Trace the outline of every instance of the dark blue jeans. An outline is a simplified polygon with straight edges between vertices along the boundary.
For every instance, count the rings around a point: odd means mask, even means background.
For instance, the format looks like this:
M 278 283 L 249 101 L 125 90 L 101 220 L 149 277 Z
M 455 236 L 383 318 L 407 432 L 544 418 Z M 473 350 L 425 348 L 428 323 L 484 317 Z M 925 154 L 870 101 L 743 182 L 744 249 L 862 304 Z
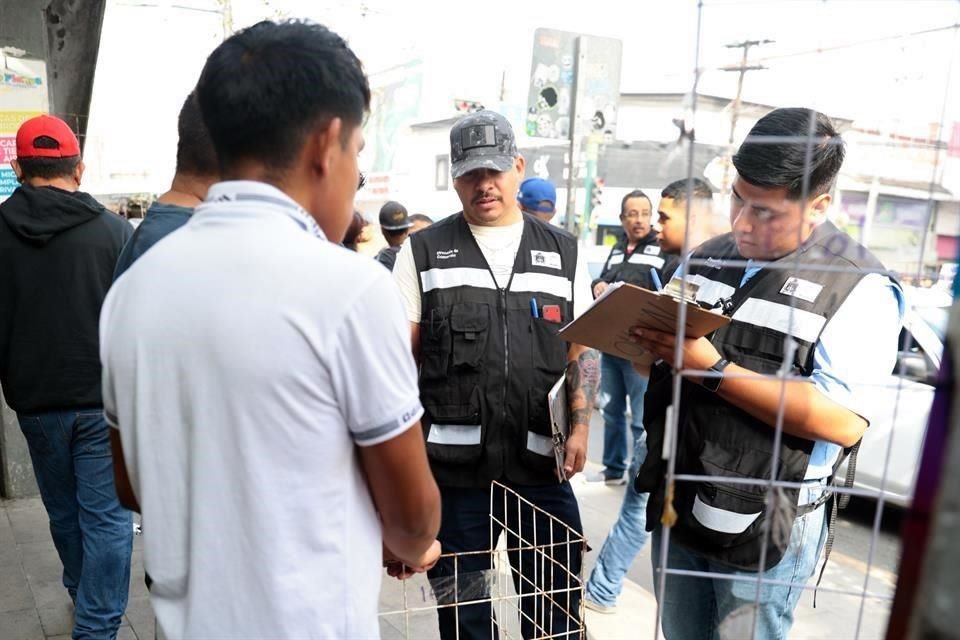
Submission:
M 648 378 L 637 373 L 630 361 L 607 354 L 601 354 L 601 401 L 603 405 L 604 429 L 604 442 L 603 455 L 604 473 L 607 478 L 621 478 L 627 469 L 628 439 L 626 419 L 627 402 L 629 401 L 631 412 L 631 440 L 636 441 L 643 432 L 643 410 L 644 396 L 648 383 Z
M 469 605 L 443 606 L 489 598 L 492 551 L 506 523 L 508 553 L 515 591 L 519 595 L 521 633 L 524 638 L 573 638 L 578 636 L 580 603 L 579 582 L 582 559 L 582 543 L 566 544 L 567 530 L 511 495 L 505 497 L 502 489 L 491 494 L 491 489 L 468 489 L 441 487 L 442 519 L 439 537 L 444 553 L 458 553 L 457 558 L 443 558 L 428 574 L 440 607 L 438 612 L 440 635 L 445 640 L 478 640 L 498 637 L 490 602 Z M 532 487 L 510 486 L 513 491 L 582 535 L 582 526 L 577 502 L 569 483 Z
M 63 566 L 63 583 L 75 604 L 74 639 L 115 639 L 127 604 L 133 536 L 131 513 L 119 504 L 114 483 L 108 426 L 101 410 L 90 409 L 32 415 L 18 414 L 18 420 L 28 445 L 42 499 L 50 521 L 50 531 Z

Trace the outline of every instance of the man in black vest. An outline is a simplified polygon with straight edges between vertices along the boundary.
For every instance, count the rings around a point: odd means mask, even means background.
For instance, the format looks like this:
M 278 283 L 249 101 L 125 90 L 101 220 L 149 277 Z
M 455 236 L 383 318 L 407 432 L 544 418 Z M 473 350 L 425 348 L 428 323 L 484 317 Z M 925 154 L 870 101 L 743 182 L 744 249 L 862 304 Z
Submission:
M 442 522 L 439 537 L 445 553 L 462 554 L 439 562 L 428 574 L 441 605 L 486 597 L 491 548 L 506 528 L 508 549 L 541 545 L 541 551 L 509 551 L 515 585 L 519 594 L 523 637 L 557 637 L 579 629 L 579 601 L 571 575 L 580 575 L 580 544 L 549 545 L 582 530 L 577 502 L 567 479 L 584 468 L 590 414 L 599 378 L 599 360 L 596 352 L 561 341 L 556 331 L 575 316 L 575 306 L 589 306 L 589 282 L 574 236 L 521 211 L 516 198 L 524 167 L 509 121 L 497 113 L 483 111 L 462 117 L 451 130 L 451 173 L 464 210 L 410 237 L 398 255 L 394 275 L 406 303 L 414 352 L 419 362 L 421 399 L 425 409 L 424 426 L 430 463 L 442 493 Z M 492 636 L 490 603 L 442 608 L 438 612 L 441 637 L 468 639 Z M 565 372 L 571 424 L 560 479 L 554 457 L 547 394 Z M 542 512 L 500 490 L 491 495 L 491 481 L 499 481 Z M 557 519 L 552 525 L 542 511 Z
M 851 390 L 853 384 L 868 383 L 893 370 L 903 311 L 903 292 L 873 255 L 826 219 L 833 186 L 844 157 L 843 142 L 827 116 L 807 109 L 777 109 L 758 121 L 733 159 L 737 172 L 731 203 L 731 233 L 706 242 L 689 259 L 688 280 L 697 287 L 698 302 L 718 305 L 733 320 L 708 338 L 682 340 L 682 363 L 674 363 L 675 335 L 636 329 L 638 342 L 675 369 L 699 372 L 683 378 L 680 398 L 670 413 L 672 380 L 664 364 L 654 370 L 647 396 L 645 421 L 650 452 L 637 478 L 637 490 L 651 491 L 646 522 L 653 531 L 652 559 L 657 566 L 662 544 L 667 544 L 667 568 L 722 574 L 722 580 L 660 574 L 655 581 L 666 638 L 710 638 L 730 632 L 763 640 L 788 637 L 796 604 L 826 542 L 829 481 L 845 450 L 857 444 L 869 423 L 869 410 Z M 666 484 L 662 455 L 667 412 L 676 417 L 675 473 L 708 477 Z
M 646 509 L 648 493 L 640 493 L 628 488 L 624 495 L 618 517 L 603 543 L 585 587 L 585 607 L 600 613 L 613 613 L 628 570 L 650 536 L 646 529 Z M 686 246 L 693 249 L 716 234 L 713 211 L 713 190 L 704 180 L 697 178 L 676 180 L 662 190 L 658 207 L 659 229 L 658 242 L 665 256 L 670 256 L 674 265 L 680 264 L 678 259 Z M 646 456 L 646 435 L 641 427 L 633 445 L 634 454 L 628 473 L 634 478 Z
M 634 190 L 623 196 L 620 218 L 625 233 L 612 248 L 600 276 L 592 284 L 593 296 L 598 297 L 613 283 L 622 281 L 652 290 L 660 289 L 657 283 L 663 283 L 665 273 L 671 273 L 677 262 L 676 258 L 663 253 L 657 241 L 657 233 L 651 226 L 652 202 L 641 190 Z M 647 385 L 647 377 L 635 371 L 630 361 L 608 354 L 602 354 L 601 393 L 604 421 L 603 471 L 598 479 L 612 486 L 626 484 L 628 434 L 626 420 L 627 400 L 629 400 L 631 421 L 630 430 L 633 443 L 642 435 L 643 398 Z

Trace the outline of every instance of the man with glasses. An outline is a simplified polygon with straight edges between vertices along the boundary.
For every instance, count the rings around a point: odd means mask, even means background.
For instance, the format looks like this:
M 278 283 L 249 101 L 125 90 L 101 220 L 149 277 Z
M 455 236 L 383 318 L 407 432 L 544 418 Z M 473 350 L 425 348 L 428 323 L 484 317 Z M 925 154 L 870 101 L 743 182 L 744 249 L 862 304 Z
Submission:
M 600 276 L 592 284 L 593 296 L 598 297 L 613 283 L 622 281 L 656 291 L 666 274 L 672 273 L 677 259 L 662 252 L 651 224 L 653 206 L 650 200 L 641 190 L 633 190 L 622 199 L 620 218 L 625 233 L 612 248 Z M 643 397 L 648 379 L 635 371 L 630 361 L 604 353 L 601 359 L 601 403 L 603 407 L 604 427 L 603 472 L 595 480 L 602 480 L 609 486 L 626 484 L 625 473 L 627 469 L 627 439 L 626 412 L 628 399 L 630 404 L 631 428 L 634 442 L 642 436 Z

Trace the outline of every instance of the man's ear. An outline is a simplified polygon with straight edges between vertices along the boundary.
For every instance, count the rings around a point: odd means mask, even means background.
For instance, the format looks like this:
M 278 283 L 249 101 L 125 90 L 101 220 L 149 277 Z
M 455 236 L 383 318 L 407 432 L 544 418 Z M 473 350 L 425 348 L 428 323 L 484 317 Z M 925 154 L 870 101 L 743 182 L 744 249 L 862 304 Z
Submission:
M 81 159 L 78 163 L 74 171 L 73 177 L 79 187 L 80 183 L 81 185 L 82 177 L 85 171 L 85 164 Z
M 322 175 L 330 173 L 332 165 L 336 156 L 342 147 L 340 139 L 343 126 L 342 118 L 335 117 L 314 129 L 305 148 L 310 157 L 310 162 L 316 172 Z
M 518 172 L 521 177 L 524 175 L 525 165 L 525 160 L 523 156 L 518 154 L 515 160 L 515 168 Z
M 826 219 L 827 212 L 832 202 L 832 196 L 828 193 L 818 196 L 809 202 L 807 207 L 806 216 L 808 221 L 813 224 L 818 224 Z
M 10 160 L 10 164 L 15 174 L 16 178 L 18 182 L 22 182 L 22 169 L 18 162 L 15 158 Z

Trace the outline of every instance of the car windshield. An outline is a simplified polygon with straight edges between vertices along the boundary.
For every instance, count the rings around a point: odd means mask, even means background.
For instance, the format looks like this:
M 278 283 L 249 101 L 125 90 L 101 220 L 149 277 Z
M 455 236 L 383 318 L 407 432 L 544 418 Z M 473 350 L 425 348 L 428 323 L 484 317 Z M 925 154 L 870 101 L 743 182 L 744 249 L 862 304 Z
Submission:
M 914 306 L 915 313 L 922 318 L 925 323 L 933 330 L 941 341 L 945 341 L 948 319 L 948 307 L 935 306 Z

